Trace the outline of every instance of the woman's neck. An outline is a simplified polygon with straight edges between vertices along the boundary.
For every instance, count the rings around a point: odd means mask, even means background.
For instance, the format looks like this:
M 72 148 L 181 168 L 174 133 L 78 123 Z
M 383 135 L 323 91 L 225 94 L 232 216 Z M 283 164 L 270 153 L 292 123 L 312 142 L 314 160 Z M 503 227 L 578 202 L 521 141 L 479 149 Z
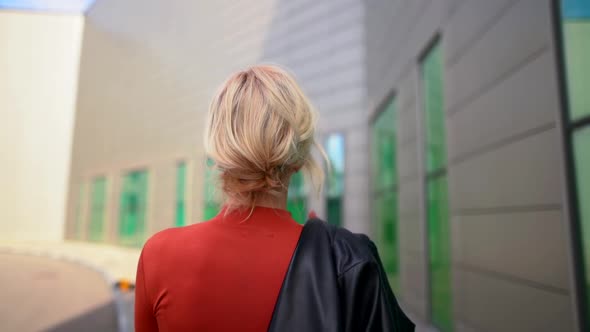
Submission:
M 287 208 L 287 191 L 283 192 L 278 196 L 274 195 L 265 195 L 258 198 L 256 204 L 254 205 L 265 207 L 286 210 Z

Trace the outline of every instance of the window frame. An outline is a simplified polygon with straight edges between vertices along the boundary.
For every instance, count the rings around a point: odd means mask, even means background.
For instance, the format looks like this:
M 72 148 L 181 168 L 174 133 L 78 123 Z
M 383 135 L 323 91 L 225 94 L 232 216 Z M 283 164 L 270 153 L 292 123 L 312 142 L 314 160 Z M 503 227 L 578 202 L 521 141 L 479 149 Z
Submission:
M 104 242 L 106 234 L 105 233 L 106 227 L 107 211 L 109 187 L 109 180 L 107 174 L 97 174 L 91 177 L 88 190 L 88 195 L 87 199 L 89 200 L 88 211 L 88 219 L 85 226 L 86 230 L 86 240 L 92 242 Z M 95 186 L 97 185 L 97 181 L 103 181 L 102 186 L 104 186 L 103 190 L 102 207 L 102 216 L 100 238 L 95 238 L 96 235 L 93 233 L 92 229 L 94 226 L 94 220 L 95 190 Z
M 149 228 L 151 200 L 152 190 L 150 190 L 150 185 L 151 171 L 149 167 L 133 167 L 135 168 L 122 169 L 120 175 L 120 185 L 118 195 L 117 227 L 117 243 L 122 246 L 129 247 L 142 247 L 147 239 Z M 145 210 L 143 211 L 144 217 L 142 227 L 138 232 L 136 224 L 136 231 L 132 239 L 131 236 L 122 237 L 122 229 L 121 231 L 122 223 L 122 202 L 126 177 L 133 173 L 143 173 L 145 177 Z
M 582 235 L 580 208 L 575 160 L 575 153 L 573 141 L 575 132 L 582 128 L 590 127 L 590 114 L 572 121 L 570 115 L 570 109 L 569 94 L 565 54 L 566 51 L 564 45 L 562 11 L 561 5 L 563 0 L 552 0 L 550 6 L 552 30 L 553 34 L 555 66 L 558 90 L 559 114 L 558 120 L 560 129 L 564 170 L 566 209 L 565 213 L 568 223 L 571 270 L 573 275 L 573 291 L 571 292 L 575 305 L 574 310 L 579 331 L 590 330 L 589 303 L 590 288 L 585 285 L 586 275 L 585 266 L 583 254 L 584 247 Z

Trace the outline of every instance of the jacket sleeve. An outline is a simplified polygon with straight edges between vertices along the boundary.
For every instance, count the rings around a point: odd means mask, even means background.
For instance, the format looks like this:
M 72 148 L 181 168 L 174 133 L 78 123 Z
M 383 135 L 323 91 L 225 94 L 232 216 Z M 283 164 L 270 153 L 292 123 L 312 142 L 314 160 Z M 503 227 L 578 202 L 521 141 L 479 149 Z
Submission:
M 153 312 L 152 302 L 146 292 L 145 276 L 144 269 L 144 253 L 143 251 L 139 259 L 136 278 L 135 299 L 135 332 L 158 332 L 158 327 L 157 322 Z
M 373 243 L 369 241 L 369 245 L 373 254 L 373 259 L 360 262 L 354 265 L 340 275 L 338 281 L 342 290 L 343 302 L 343 312 L 345 324 L 345 331 L 350 332 L 355 331 L 380 331 L 403 332 L 414 331 L 415 326 L 402 311 L 391 289 L 375 247 Z

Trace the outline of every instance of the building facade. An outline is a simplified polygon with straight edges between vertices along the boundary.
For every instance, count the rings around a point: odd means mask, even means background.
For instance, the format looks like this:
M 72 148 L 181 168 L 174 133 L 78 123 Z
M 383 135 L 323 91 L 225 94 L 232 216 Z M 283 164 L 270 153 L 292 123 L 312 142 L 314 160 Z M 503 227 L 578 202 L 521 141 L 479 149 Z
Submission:
M 456 330 L 497 331 L 553 331 L 574 329 L 574 297 L 568 248 L 568 229 L 564 184 L 562 140 L 560 129 L 560 109 L 556 61 L 557 48 L 552 29 L 552 8 L 550 2 L 524 1 L 421 1 L 380 2 L 368 6 L 367 21 L 367 73 L 369 109 L 377 120 L 388 103 L 395 103 L 397 114 L 397 191 L 399 206 L 398 221 L 399 239 L 398 244 L 401 291 L 406 302 L 444 331 Z M 383 19 L 384 13 L 394 13 L 394 19 Z
M 160 230 L 206 220 L 219 210 L 214 171 L 209 168 L 202 146 L 203 121 L 208 102 L 216 87 L 233 71 L 255 63 L 278 63 L 292 71 L 320 113 L 318 140 L 324 144 L 334 168 L 323 193 L 317 197 L 299 175 L 290 188 L 289 209 L 300 222 L 311 208 L 330 222 L 370 234 L 378 246 L 393 288 L 406 309 L 442 331 L 582 331 L 588 319 L 585 263 L 590 245 L 590 177 L 589 101 L 585 91 L 590 75 L 590 0 L 558 0 L 479 1 L 473 0 L 374 0 L 288 1 L 284 0 L 192 2 L 183 1 L 157 2 L 98 0 L 85 15 L 68 203 L 67 238 L 140 247 L 151 234 Z
M 0 0 L 0 97 L 0 193 L 0 241 L 62 241 L 65 228 L 66 202 L 77 90 L 78 66 L 84 17 L 81 13 L 56 14 L 52 13 L 38 13 L 4 9 Z

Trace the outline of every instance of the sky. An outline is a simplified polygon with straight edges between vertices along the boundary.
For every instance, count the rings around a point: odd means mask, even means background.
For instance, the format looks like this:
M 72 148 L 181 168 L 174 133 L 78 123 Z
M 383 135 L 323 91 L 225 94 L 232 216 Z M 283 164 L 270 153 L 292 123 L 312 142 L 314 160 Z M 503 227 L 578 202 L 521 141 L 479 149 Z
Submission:
M 54 12 L 77 13 L 84 12 L 95 0 L 0 0 L 0 9 L 7 9 L 26 10 L 35 11 Z

